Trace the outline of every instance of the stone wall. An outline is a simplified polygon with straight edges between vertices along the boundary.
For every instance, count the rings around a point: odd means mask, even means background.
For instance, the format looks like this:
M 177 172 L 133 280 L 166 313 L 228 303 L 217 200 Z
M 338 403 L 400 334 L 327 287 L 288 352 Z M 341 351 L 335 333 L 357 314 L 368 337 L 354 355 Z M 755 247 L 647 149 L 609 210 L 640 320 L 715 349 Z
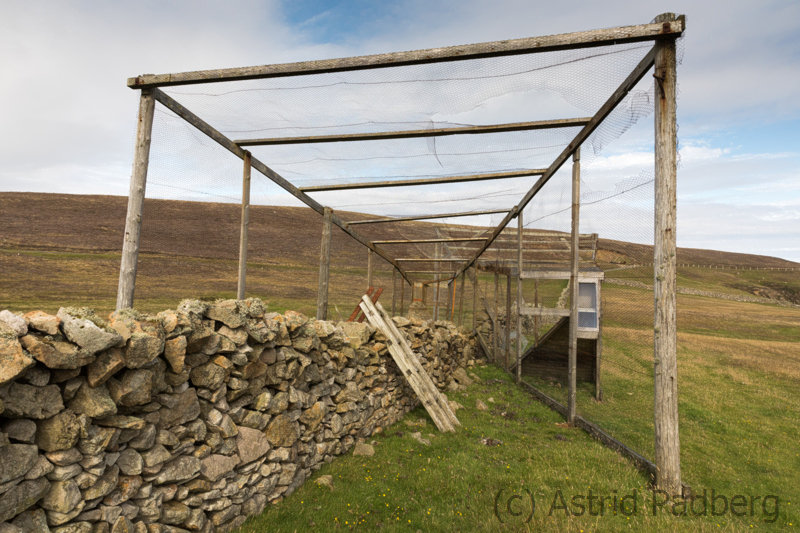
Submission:
M 389 355 L 383 336 L 366 324 L 316 321 L 296 312 L 268 313 L 260 299 L 211 303 L 184 301 L 176 311 L 166 311 L 154 316 L 128 311 L 113 313 L 106 322 L 87 309 L 62 308 L 55 317 L 38 311 L 23 316 L 0 311 L 0 533 L 34 532 L 83 533 L 225 532 L 239 527 L 245 519 L 294 491 L 314 470 L 400 418 L 419 403 Z M 477 342 L 448 322 L 429 323 L 397 317 L 396 322 L 440 389 L 458 390 L 460 369 L 473 365 Z

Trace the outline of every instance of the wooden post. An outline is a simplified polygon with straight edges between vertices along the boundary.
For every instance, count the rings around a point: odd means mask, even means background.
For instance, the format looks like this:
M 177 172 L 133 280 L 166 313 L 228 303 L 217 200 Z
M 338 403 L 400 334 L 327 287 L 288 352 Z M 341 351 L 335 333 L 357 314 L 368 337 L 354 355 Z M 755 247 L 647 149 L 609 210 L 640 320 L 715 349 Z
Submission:
M 516 374 L 516 382 L 518 385 L 521 380 L 522 341 L 522 329 L 521 325 L 522 309 L 522 282 L 523 260 L 522 246 L 523 236 L 523 213 L 521 210 L 518 215 L 518 265 L 517 288 L 517 296 L 516 331 L 517 335 Z
M 657 41 L 655 59 L 655 215 L 654 268 L 654 389 L 655 461 L 657 469 L 656 486 L 672 495 L 681 494 L 681 488 L 677 372 L 676 287 L 676 177 L 677 149 L 676 126 L 676 45 L 673 39 Z M 656 18 L 657 23 L 665 23 L 675 20 L 675 14 L 665 13 Z
M 368 249 L 368 271 L 367 275 L 368 279 L 368 287 L 373 287 L 373 251 Z
M 246 280 L 246 270 L 248 239 L 250 196 L 251 172 L 251 152 L 245 151 L 243 170 L 242 214 L 241 217 L 240 240 L 239 263 L 239 269 L 237 289 L 237 299 L 241 300 L 245 299 Z
M 511 313 L 511 275 L 506 276 L 507 281 L 506 288 L 506 308 L 505 347 L 505 369 L 508 373 L 509 368 L 510 350 Z
M 465 281 L 466 275 L 466 271 L 462 273 L 461 280 L 461 286 L 459 300 L 459 320 L 458 325 L 463 327 L 463 320 L 464 318 L 463 313 L 465 289 L 466 284 Z
M 392 317 L 396 316 L 395 311 L 396 313 L 396 278 L 397 270 L 395 267 L 392 272 L 392 302 L 391 313 Z
M 538 345 L 539 339 L 539 319 L 538 315 L 534 315 L 534 339 L 535 345 Z M 537 309 L 539 305 L 538 290 L 538 279 L 534 279 L 534 305 Z
M 331 245 L 331 235 L 333 210 L 329 207 L 324 207 L 323 218 L 323 228 L 320 252 L 320 261 L 319 278 L 318 295 L 317 312 L 316 316 L 317 320 L 327 320 L 328 297 L 329 291 L 329 276 Z
M 405 278 L 401 277 L 401 287 L 400 308 L 400 316 L 405 316 L 403 315 L 404 311 L 404 288 L 406 283 Z
M 142 218 L 148 168 L 155 103 L 153 91 L 144 88 L 141 92 L 133 166 L 129 192 L 125 231 L 120 270 L 116 308 L 118 310 L 133 307 Z
M 579 318 L 578 314 L 579 274 L 579 217 L 580 195 L 580 147 L 573 153 L 572 186 L 572 205 L 571 248 L 570 299 L 569 345 L 568 362 L 568 422 L 570 426 L 574 426 L 576 413 L 576 392 L 577 338 Z
M 477 269 L 473 269 L 475 270 L 475 275 L 473 285 L 473 303 L 472 307 L 473 313 L 472 329 L 475 330 L 477 329 L 477 298 L 479 286 L 479 282 L 478 273 Z
M 435 322 L 436 321 L 438 320 L 439 304 L 440 286 L 440 282 L 437 281 L 435 295 L 434 310 L 433 318 Z M 438 273 L 437 276 L 438 278 Z
M 494 309 L 493 332 L 493 354 L 494 362 L 497 362 L 499 342 L 498 340 L 500 332 L 499 331 L 499 319 L 498 315 L 499 307 L 499 274 L 496 270 L 494 273 Z

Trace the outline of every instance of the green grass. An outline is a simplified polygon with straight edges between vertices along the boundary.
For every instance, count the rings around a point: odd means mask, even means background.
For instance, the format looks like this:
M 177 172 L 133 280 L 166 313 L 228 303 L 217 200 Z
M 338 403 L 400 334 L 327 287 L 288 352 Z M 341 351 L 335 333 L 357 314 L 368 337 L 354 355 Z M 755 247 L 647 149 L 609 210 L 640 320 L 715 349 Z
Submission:
M 357 457 L 349 453 L 324 466 L 293 494 L 243 525 L 242 532 L 280 532 L 348 530 L 375 531 L 684 531 L 736 531 L 793 527 L 798 517 L 782 499 L 779 504 L 780 513 L 775 524 L 765 523 L 762 509 L 755 505 L 755 517 L 672 516 L 670 507 L 659 508 L 653 517 L 649 479 L 614 452 L 601 445 L 582 431 L 560 427 L 561 417 L 533 399 L 496 367 L 474 369 L 485 382 L 473 384 L 465 393 L 453 393 L 450 398 L 466 406 L 456 413 L 463 426 L 452 434 L 438 433 L 423 408 L 416 408 L 401 421 L 374 437 L 374 457 Z M 600 503 L 593 503 L 594 517 L 586 509 L 583 516 L 567 516 L 563 509 L 551 509 L 561 495 L 570 510 L 579 511 L 572 503 L 573 496 L 588 496 L 591 489 L 593 497 L 606 496 L 603 516 L 599 516 Z M 747 486 L 741 483 L 723 483 L 712 473 L 712 483 L 701 485 L 722 494 L 758 494 L 759 490 L 776 489 L 769 484 Z M 615 516 L 612 497 L 635 493 L 637 497 L 636 513 L 626 517 L 619 506 Z M 324 474 L 333 476 L 333 490 L 316 485 L 313 481 Z M 427 447 L 409 437 L 416 430 L 432 442 Z M 503 444 L 489 447 L 481 443 L 482 437 L 500 440 Z M 484 413 L 475 408 L 476 398 L 486 402 L 490 410 Z M 403 421 L 426 420 L 424 428 L 408 427 Z M 525 523 L 531 512 L 531 495 L 537 504 L 529 522 Z M 784 496 L 786 487 L 774 493 Z

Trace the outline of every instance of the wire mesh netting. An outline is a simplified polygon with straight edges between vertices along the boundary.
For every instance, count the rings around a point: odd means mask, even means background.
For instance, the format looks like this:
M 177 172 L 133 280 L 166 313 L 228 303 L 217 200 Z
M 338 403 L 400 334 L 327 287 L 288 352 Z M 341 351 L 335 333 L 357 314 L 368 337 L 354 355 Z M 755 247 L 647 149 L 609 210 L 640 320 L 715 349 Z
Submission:
M 527 350 L 559 341 L 570 304 L 567 279 L 522 279 L 522 300 L 517 303 L 517 284 L 486 270 L 517 268 L 517 228 L 507 227 L 465 275 L 453 279 L 463 261 L 478 254 L 486 238 L 581 130 L 581 125 L 515 131 L 315 143 L 307 137 L 429 130 L 593 116 L 652 48 L 652 43 L 634 43 L 583 49 L 366 70 L 164 88 L 165 92 L 232 140 L 272 139 L 266 144 L 248 147 L 254 156 L 297 187 L 363 186 L 307 193 L 347 221 L 381 217 L 443 216 L 437 220 L 353 225 L 354 229 L 371 241 L 443 240 L 447 242 L 401 242 L 378 244 L 408 272 L 408 279 L 426 282 L 423 299 L 433 318 L 449 320 L 487 332 L 488 351 L 498 344 L 497 359 L 512 364 L 516 356 L 517 315 L 524 308 L 535 310 L 522 316 L 520 341 Z M 652 289 L 623 284 L 625 279 L 652 284 L 652 267 L 641 266 L 653 236 L 653 175 L 647 173 L 630 178 L 592 182 L 592 165 L 606 146 L 653 111 L 653 81 L 645 77 L 582 144 L 580 268 L 601 278 L 594 316 L 580 314 L 597 334 L 580 342 L 578 411 L 645 455 L 652 455 Z M 136 292 L 137 301 L 168 300 L 171 287 L 181 287 L 182 297 L 234 297 L 237 282 L 242 191 L 242 161 L 159 103 L 155 114 Z M 246 295 L 265 298 L 275 310 L 291 307 L 313 315 L 316 301 L 322 217 L 256 170 L 252 171 Z M 523 269 L 568 272 L 570 244 L 571 170 L 568 162 L 550 178 L 523 211 Z M 346 320 L 366 289 L 367 249 L 334 227 L 332 244 L 329 317 Z M 373 285 L 387 288 L 381 302 L 404 314 L 412 301 L 412 287 L 375 255 Z M 553 362 L 537 367 L 535 352 L 523 366 L 524 379 L 565 403 L 566 363 Z M 369 183 L 467 176 L 504 172 L 529 173 L 525 176 L 442 185 L 369 187 Z M 447 218 L 448 213 L 497 211 L 468 218 Z M 601 246 L 597 243 L 634 243 L 639 257 L 623 246 Z M 497 316 L 498 335 L 490 335 L 488 316 Z

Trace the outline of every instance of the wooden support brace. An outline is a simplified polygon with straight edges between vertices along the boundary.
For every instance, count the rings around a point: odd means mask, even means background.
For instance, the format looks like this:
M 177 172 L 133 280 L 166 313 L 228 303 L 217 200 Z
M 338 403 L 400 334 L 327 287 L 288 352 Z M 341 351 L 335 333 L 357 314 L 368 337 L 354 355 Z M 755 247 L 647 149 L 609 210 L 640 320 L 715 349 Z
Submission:
M 327 314 L 329 290 L 329 281 L 331 246 L 331 235 L 333 210 L 329 207 L 325 207 L 323 214 L 323 228 L 320 252 L 320 263 L 318 293 L 317 312 L 316 316 L 317 320 L 327 320 Z
M 241 300 L 245 299 L 246 285 L 246 269 L 248 241 L 249 217 L 250 197 L 251 175 L 251 152 L 245 151 L 243 162 L 243 182 L 242 205 L 240 236 L 239 265 L 238 281 L 237 286 L 237 299 Z

